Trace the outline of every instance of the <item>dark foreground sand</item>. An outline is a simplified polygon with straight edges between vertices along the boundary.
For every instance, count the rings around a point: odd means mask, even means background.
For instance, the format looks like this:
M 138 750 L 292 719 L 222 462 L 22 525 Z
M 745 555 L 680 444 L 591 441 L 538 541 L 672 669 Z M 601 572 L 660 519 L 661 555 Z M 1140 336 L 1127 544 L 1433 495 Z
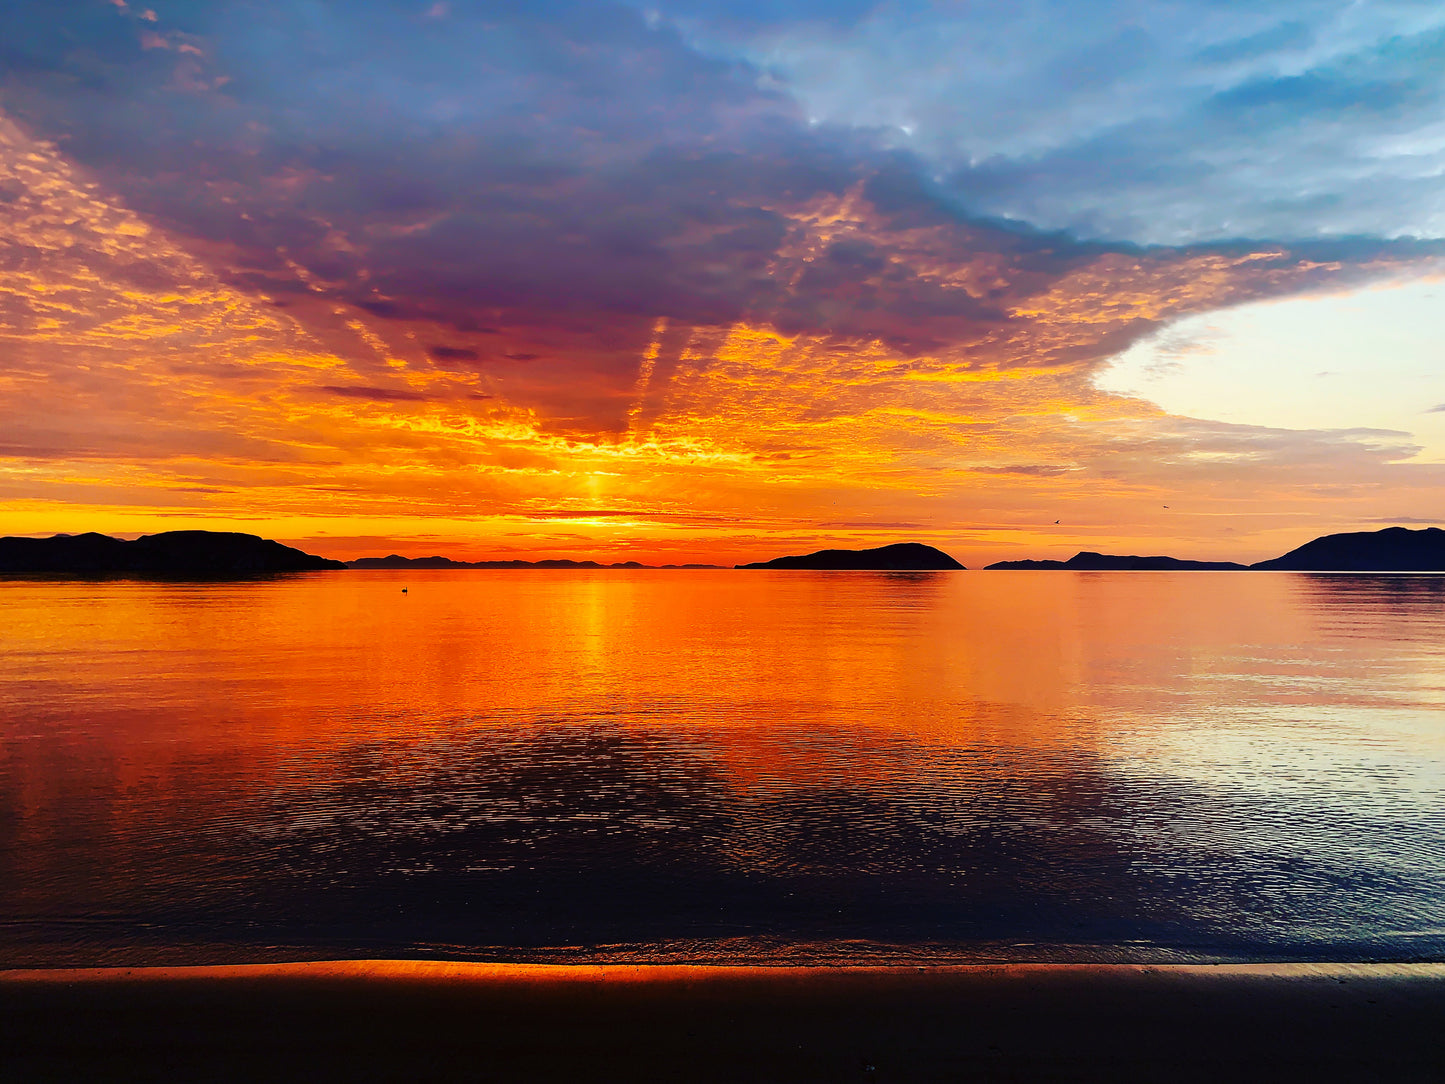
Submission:
M 888 968 L 567 967 L 396 962 L 392 961 L 224 967 L 0 972 L 0 1080 L 15 1083 L 38 1080 L 210 1080 L 787 1081 L 1445 1081 L 1445 964 L 1157 966 L 1036 965 Z

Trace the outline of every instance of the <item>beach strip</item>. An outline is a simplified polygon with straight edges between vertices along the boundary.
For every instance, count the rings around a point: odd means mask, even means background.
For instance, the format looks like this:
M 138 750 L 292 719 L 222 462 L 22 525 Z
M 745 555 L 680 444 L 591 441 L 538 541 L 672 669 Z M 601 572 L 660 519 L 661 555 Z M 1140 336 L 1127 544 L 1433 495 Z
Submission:
M 594 966 L 363 960 L 285 964 L 0 971 L 0 1077 L 8 1082 L 92 1080 L 781 1081 L 1434 1081 L 1445 1080 L 1445 963 L 1158 965 L 1040 964 L 873 967 Z

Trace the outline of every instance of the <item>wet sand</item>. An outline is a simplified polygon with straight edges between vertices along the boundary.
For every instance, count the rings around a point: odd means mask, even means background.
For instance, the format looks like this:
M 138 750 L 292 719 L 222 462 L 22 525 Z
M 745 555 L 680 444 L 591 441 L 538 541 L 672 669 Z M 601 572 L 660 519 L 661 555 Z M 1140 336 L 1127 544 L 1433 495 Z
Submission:
M 848 968 L 555 966 L 362 961 L 253 966 L 0 972 L 0 1077 L 7 1081 L 255 1080 L 736 1081 L 1437 1081 L 1445 1079 L 1445 964 L 1148 966 L 1062 965 Z

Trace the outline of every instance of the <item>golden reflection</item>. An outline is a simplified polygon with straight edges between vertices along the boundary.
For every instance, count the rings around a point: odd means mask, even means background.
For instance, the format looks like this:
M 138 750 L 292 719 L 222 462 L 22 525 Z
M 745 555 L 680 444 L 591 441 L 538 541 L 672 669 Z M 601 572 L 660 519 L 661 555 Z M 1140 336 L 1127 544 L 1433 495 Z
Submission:
M 1061 943 L 1212 937 L 1301 937 L 1329 922 L 1346 939 L 1421 928 L 1438 853 L 1430 826 L 1441 777 L 1442 620 L 1435 586 L 1360 583 L 1344 609 L 1310 579 L 1265 574 L 518 572 L 314 573 L 239 584 L 0 581 L 0 860 L 0 914 L 10 932 L 0 963 L 287 958 L 294 946 L 389 945 L 440 953 L 575 952 L 585 958 L 756 958 L 774 937 L 793 955 L 875 953 L 856 940 Z M 1374 888 L 1315 891 L 1342 878 Z
M 590 721 L 782 734 L 817 726 L 898 732 L 953 743 L 1073 746 L 1121 712 L 1168 715 L 1196 695 L 1217 696 L 1221 682 L 1291 671 L 1313 643 L 1328 642 L 1332 655 L 1311 667 L 1348 670 L 1395 654 L 1389 645 L 1321 623 L 1314 608 L 1301 602 L 1297 578 L 1259 574 L 833 573 L 501 570 L 331 573 L 236 584 L 58 583 L 18 580 L 0 584 L 7 617 L 0 639 L 6 676 L 64 693 L 64 705 L 155 715 L 149 725 L 202 733 L 222 720 L 257 739 L 305 732 L 376 735 L 394 727 L 483 727 L 522 720 Z M 1311 703 L 1310 689 L 1265 682 L 1249 693 L 1254 704 Z

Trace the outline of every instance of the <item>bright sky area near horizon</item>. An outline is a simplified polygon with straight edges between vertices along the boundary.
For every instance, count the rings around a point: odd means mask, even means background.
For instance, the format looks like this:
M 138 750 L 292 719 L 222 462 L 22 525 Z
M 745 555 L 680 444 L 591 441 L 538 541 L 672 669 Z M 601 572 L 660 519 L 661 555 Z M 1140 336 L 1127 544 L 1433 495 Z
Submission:
M 1277 555 L 1323 533 L 1445 521 L 1445 9 L 1435 0 L 1221 0 L 965 3 L 936 0 L 450 0 L 9 0 L 0 48 L 0 534 L 243 529 L 339 559 L 389 554 L 735 563 L 826 547 L 926 541 L 970 564 L 1095 550 L 1251 561 Z

